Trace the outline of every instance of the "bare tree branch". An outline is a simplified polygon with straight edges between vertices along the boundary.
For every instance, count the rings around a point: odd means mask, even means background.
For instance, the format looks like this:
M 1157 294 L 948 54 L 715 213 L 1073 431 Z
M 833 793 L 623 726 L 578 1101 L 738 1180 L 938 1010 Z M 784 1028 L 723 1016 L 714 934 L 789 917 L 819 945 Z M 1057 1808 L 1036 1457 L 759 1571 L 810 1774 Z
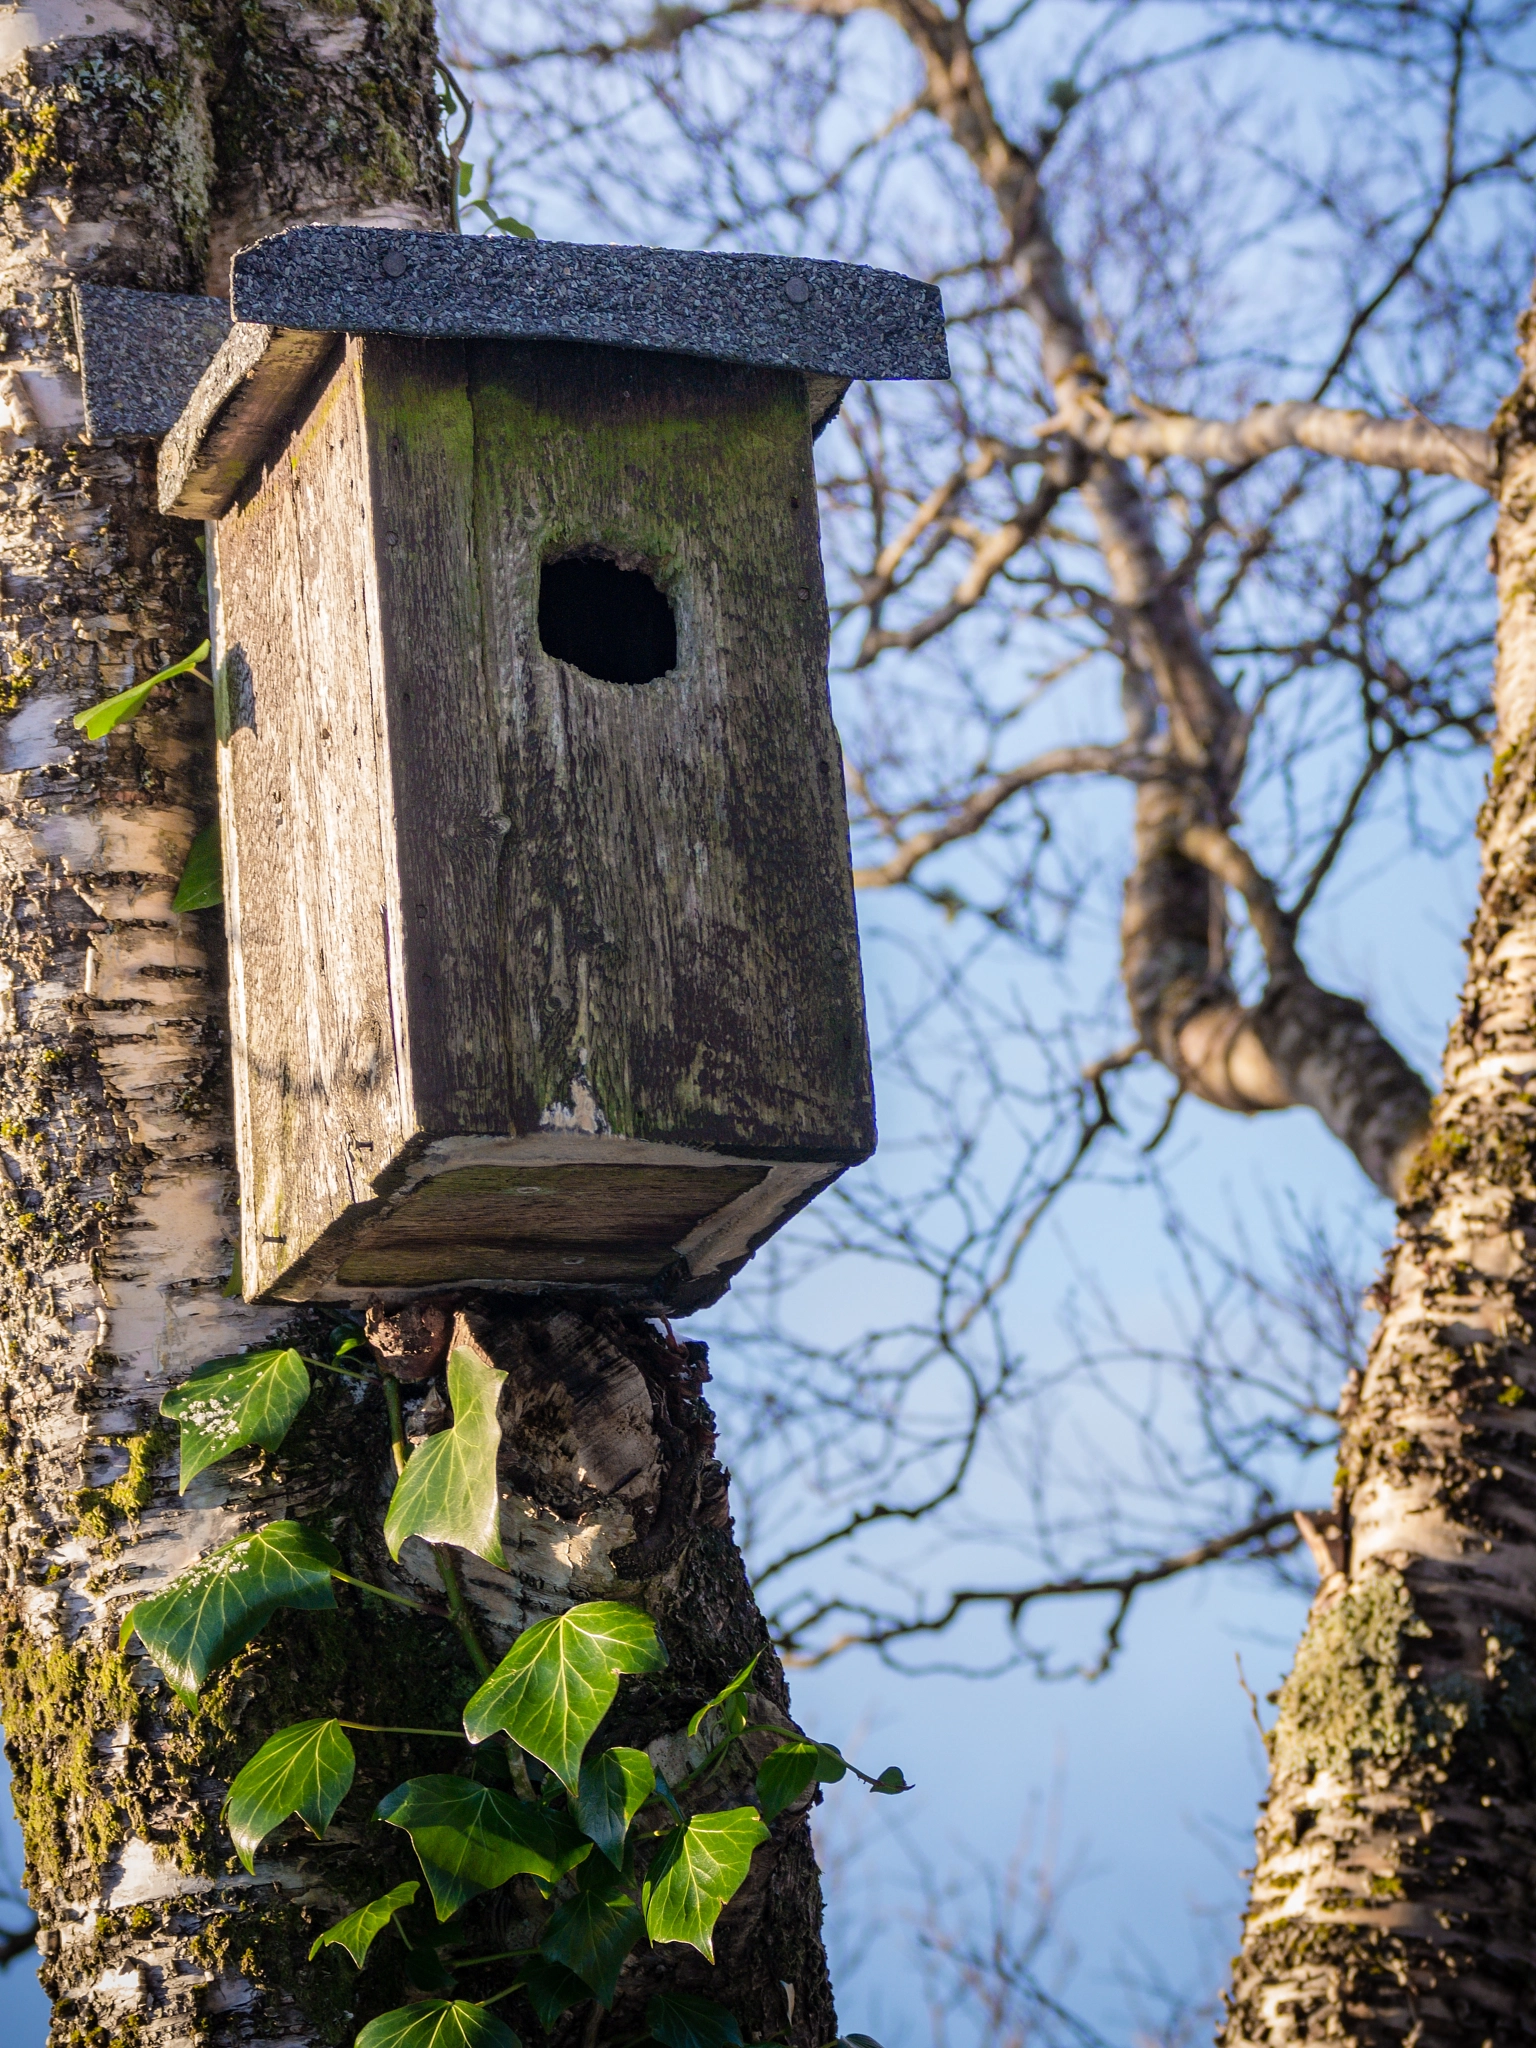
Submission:
M 880 865 L 855 868 L 853 878 L 855 888 L 882 888 L 905 883 L 923 860 L 941 848 L 976 834 L 1011 797 L 1048 779 L 1067 776 L 1114 775 L 1134 780 L 1167 773 L 1163 765 L 1135 746 L 1087 745 L 1054 749 L 997 776 L 952 809 L 939 825 L 897 839 L 897 849 Z
M 1071 1668 L 1087 1679 L 1103 1675 L 1119 1650 L 1125 1623 L 1136 1595 L 1147 1587 L 1243 1552 L 1271 1557 L 1290 1553 L 1301 1540 L 1293 1508 L 1284 1508 L 1158 1561 L 1124 1571 L 1073 1575 L 1014 1588 L 961 1588 L 931 1615 L 898 1616 L 844 1600 L 830 1600 L 791 1622 L 779 1622 L 775 1636 L 786 1665 L 813 1669 L 851 1647 L 873 1648 L 884 1656 L 892 1645 L 943 1633 L 968 1609 L 1001 1608 L 1013 1629 L 1032 1605 L 1056 1598 L 1109 1597 L 1116 1603 L 1097 1658 Z M 807 1641 L 812 1631 L 838 1615 L 854 1615 L 863 1625 L 845 1629 L 812 1648 Z M 1021 1646 L 1011 1662 L 1038 1661 Z
M 1497 489 L 1498 456 L 1492 437 L 1482 430 L 1419 418 L 1391 420 L 1299 400 L 1262 404 L 1237 421 L 1207 419 L 1144 405 L 1133 413 L 1110 413 L 1088 379 L 1080 380 L 1060 414 L 1040 429 L 1042 438 L 1065 429 L 1082 445 L 1120 458 L 1159 462 L 1175 457 L 1239 468 L 1287 448 L 1303 448 L 1354 463 L 1457 477 L 1491 493 Z

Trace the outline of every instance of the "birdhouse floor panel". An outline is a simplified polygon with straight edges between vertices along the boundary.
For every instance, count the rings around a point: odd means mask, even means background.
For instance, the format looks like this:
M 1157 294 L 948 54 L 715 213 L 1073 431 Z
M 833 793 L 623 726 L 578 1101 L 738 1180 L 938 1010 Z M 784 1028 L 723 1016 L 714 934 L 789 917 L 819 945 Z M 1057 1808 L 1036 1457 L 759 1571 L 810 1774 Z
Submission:
M 367 1242 L 343 1261 L 335 1276 L 342 1285 L 382 1286 L 476 1280 L 656 1281 L 678 1258 L 677 1248 L 698 1224 L 763 1181 L 768 1169 L 741 1165 L 714 1167 L 613 1165 L 478 1167 L 450 1170 L 423 1183 L 368 1235 Z

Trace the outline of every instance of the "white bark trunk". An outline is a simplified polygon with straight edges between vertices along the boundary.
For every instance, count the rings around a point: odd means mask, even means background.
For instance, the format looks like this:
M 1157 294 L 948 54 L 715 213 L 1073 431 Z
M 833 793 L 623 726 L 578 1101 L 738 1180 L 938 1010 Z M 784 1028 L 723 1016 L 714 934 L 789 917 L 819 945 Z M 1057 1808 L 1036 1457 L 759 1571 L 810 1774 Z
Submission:
M 1413 2043 L 1415 2048 L 1510 2048 L 1536 2040 L 1536 1265 L 1533 1084 L 1536 1080 L 1536 646 L 1536 369 L 1528 338 L 1524 380 L 1495 427 L 1502 445 L 1496 750 L 1482 823 L 1483 877 L 1464 994 L 1427 1143 L 1411 1172 L 1399 1238 L 1382 1291 L 1385 1308 L 1359 1397 L 1345 1419 L 1337 1505 L 1340 1567 L 1323 1582 L 1270 1738 L 1273 1767 L 1242 1950 L 1236 1964 L 1224 2048 L 1293 2048 L 1312 2042 Z

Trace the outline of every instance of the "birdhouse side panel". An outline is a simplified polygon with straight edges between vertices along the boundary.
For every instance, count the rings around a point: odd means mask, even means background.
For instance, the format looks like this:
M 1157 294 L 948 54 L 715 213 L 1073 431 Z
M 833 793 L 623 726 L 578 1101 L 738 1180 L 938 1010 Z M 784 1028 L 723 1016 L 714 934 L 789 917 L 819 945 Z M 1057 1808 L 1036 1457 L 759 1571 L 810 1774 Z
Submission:
M 390 732 L 392 804 L 399 878 L 403 1000 L 409 1016 L 412 1096 L 418 1129 L 431 1133 L 508 1131 L 511 1082 L 505 1027 L 507 962 L 501 936 L 500 867 L 509 822 L 503 798 L 491 698 L 486 682 L 473 506 L 475 425 L 468 397 L 464 344 L 371 337 L 350 342 L 364 396 L 381 630 L 382 681 Z
M 518 1125 L 590 1128 L 771 1157 L 849 1161 L 873 1148 L 873 1116 L 839 750 L 826 689 L 827 628 L 805 386 L 793 373 L 602 348 L 479 342 L 469 348 L 475 430 L 476 534 L 505 790 L 504 925 Z
M 396 1155 L 411 1125 L 390 959 L 395 898 L 384 730 L 378 691 L 378 635 L 365 450 L 356 364 L 344 360 L 328 378 L 259 483 L 219 523 L 216 540 L 221 784 L 243 1213 L 242 1266 L 249 1297 L 269 1291 L 343 1218 L 355 1230 L 368 1215 L 371 1177 Z

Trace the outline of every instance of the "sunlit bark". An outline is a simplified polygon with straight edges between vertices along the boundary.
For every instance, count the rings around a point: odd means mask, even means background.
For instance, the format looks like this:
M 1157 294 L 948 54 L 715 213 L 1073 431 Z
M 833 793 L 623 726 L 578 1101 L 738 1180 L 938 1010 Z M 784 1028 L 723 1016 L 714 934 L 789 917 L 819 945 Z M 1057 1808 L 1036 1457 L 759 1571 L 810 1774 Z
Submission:
M 1323 2040 L 1438 2048 L 1510 2048 L 1536 2039 L 1536 1663 L 1536 1459 L 1536 1236 L 1532 1147 L 1536 1132 L 1536 897 L 1530 848 L 1536 810 L 1536 360 L 1528 315 L 1522 381 L 1495 425 L 1503 456 L 1497 555 L 1500 619 L 1495 693 L 1499 732 L 1482 820 L 1483 874 L 1464 991 L 1426 1146 L 1411 1171 L 1397 1247 L 1379 1291 L 1383 1316 L 1362 1386 L 1347 1400 L 1335 1529 L 1323 1549 L 1324 1577 L 1269 1740 L 1273 1767 L 1242 1951 L 1236 1964 L 1225 2048 L 1291 2048 Z

